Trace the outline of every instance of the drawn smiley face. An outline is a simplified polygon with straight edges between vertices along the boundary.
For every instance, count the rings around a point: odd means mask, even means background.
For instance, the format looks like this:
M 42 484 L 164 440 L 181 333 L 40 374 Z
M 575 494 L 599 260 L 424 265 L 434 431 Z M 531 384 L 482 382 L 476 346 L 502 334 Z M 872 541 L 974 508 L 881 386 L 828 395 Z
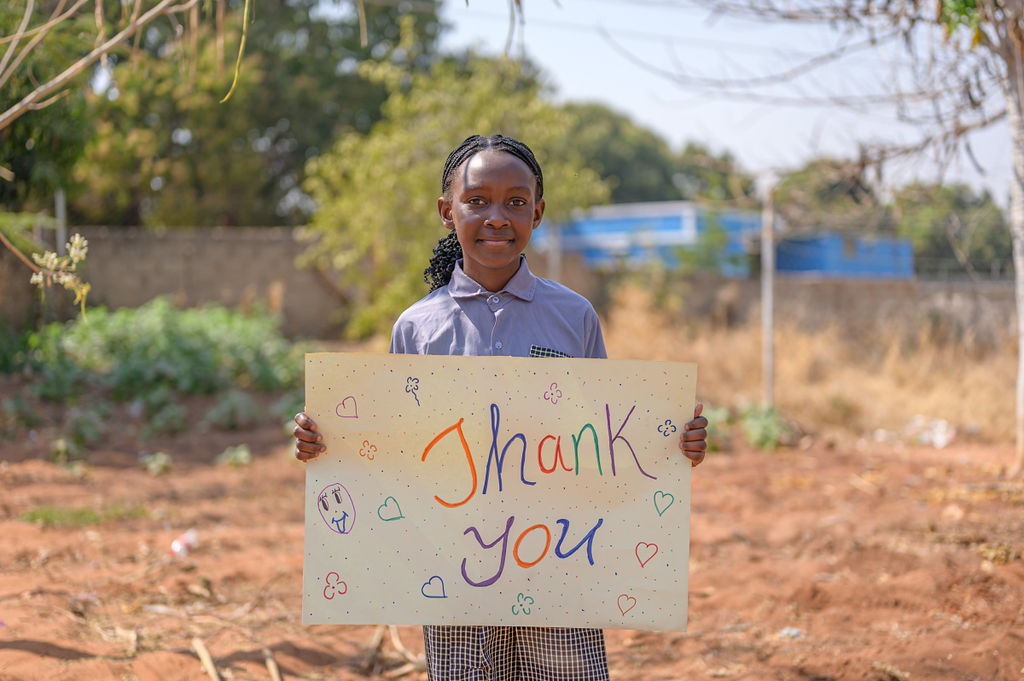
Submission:
M 317 507 L 324 522 L 333 532 L 344 535 L 351 532 L 355 523 L 356 513 L 351 496 L 346 488 L 339 483 L 332 483 L 323 488 L 317 497 Z

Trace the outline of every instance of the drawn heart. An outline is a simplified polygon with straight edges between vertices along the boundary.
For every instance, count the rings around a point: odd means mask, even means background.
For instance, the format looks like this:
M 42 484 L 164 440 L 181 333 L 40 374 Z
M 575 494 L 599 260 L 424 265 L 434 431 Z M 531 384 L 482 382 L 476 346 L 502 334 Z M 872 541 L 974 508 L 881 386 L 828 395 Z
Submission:
M 659 490 L 654 493 L 654 504 L 659 516 L 662 516 L 667 509 L 674 503 L 674 495 Z
M 358 418 L 356 398 L 353 396 L 346 396 L 336 408 L 336 415 L 342 418 Z M 351 406 L 345 407 L 348 402 L 351 402 Z
M 323 592 L 325 598 L 329 600 L 333 599 L 335 595 L 344 595 L 347 591 L 347 583 L 341 580 L 339 574 L 332 571 L 325 577 L 326 585 Z
M 381 520 L 386 521 L 391 521 L 404 518 L 404 516 L 396 499 L 392 496 L 388 496 L 383 504 L 378 507 L 378 515 Z
M 635 598 L 626 594 L 622 594 L 618 596 L 618 606 L 623 616 L 635 606 L 637 602 Z
M 421 590 L 422 595 L 428 598 L 446 598 L 443 579 L 439 576 L 435 575 L 422 585 Z
M 635 552 L 636 556 L 642 567 L 645 567 L 648 562 L 658 553 L 659 549 L 657 545 L 653 543 L 640 542 L 636 545 Z

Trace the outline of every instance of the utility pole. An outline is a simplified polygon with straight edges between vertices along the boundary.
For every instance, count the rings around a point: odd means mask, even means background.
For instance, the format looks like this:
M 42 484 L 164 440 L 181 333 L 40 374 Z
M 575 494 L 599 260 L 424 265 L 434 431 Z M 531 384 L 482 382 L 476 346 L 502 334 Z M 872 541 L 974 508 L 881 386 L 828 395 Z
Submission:
M 774 191 L 774 179 L 765 182 L 761 232 L 761 298 L 762 342 L 763 402 L 765 407 L 774 408 L 774 282 L 775 276 Z
M 55 216 L 57 224 L 56 229 L 56 245 L 55 250 L 58 255 L 66 255 L 67 231 L 66 200 L 64 188 L 57 188 L 55 196 Z

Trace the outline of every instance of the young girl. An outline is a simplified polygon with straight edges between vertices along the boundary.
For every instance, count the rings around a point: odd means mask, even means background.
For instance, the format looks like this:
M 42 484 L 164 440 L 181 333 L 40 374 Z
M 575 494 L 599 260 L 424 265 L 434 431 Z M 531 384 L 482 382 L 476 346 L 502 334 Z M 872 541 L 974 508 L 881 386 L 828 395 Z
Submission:
M 413 354 L 606 358 L 606 353 L 598 317 L 586 299 L 558 283 L 533 276 L 522 255 L 545 210 L 542 171 L 531 150 L 522 142 L 496 134 L 486 138 L 475 134 L 450 153 L 444 167 L 437 210 L 449 234 L 436 246 L 425 275 L 432 292 L 406 310 L 394 324 L 390 352 Z M 465 626 L 423 626 L 428 674 L 432 681 L 592 681 L 609 679 L 602 630 L 577 628 Z M 684 428 L 678 445 L 695 467 L 705 458 L 707 421 L 698 402 L 692 419 Z M 303 412 L 295 417 L 296 457 L 304 462 L 326 451 L 314 422 Z

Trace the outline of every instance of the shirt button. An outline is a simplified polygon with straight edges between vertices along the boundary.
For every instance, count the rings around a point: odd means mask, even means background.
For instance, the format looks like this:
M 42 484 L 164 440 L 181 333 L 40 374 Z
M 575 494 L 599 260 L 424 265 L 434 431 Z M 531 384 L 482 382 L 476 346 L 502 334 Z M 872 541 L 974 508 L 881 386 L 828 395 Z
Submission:
M 503 348 L 503 344 L 501 341 L 497 341 L 495 344 L 495 348 L 499 350 L 500 350 Z
M 498 303 L 500 298 L 496 295 L 491 295 L 487 300 L 488 304 L 494 305 Z

